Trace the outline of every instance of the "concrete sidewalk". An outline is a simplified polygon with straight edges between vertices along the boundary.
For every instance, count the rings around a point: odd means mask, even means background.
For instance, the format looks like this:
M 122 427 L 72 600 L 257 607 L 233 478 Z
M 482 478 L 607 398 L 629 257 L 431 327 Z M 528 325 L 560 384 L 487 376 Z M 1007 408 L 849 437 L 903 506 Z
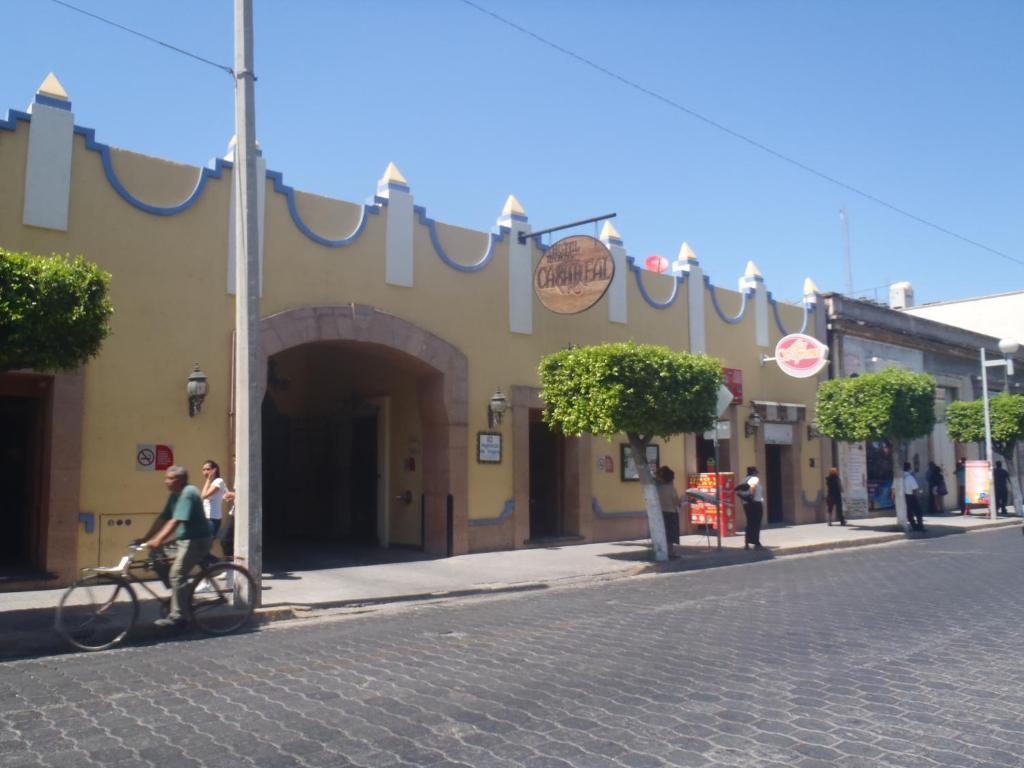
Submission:
M 653 563 L 647 541 L 628 541 L 482 553 L 453 557 L 267 573 L 264 577 L 263 607 L 257 612 L 261 621 L 322 615 L 325 611 L 357 606 L 455 598 L 463 596 L 536 589 L 628 577 L 644 573 L 670 572 L 742 564 L 793 554 L 934 537 L 1020 524 L 1020 517 L 990 519 L 981 516 L 935 515 L 925 518 L 927 533 L 906 535 L 898 530 L 893 516 L 853 520 L 846 526 L 815 524 L 768 527 L 762 533 L 763 551 L 744 551 L 742 535 L 724 538 L 719 553 L 714 537 L 682 536 L 676 549 L 677 557 L 668 563 Z M 64 646 L 53 630 L 53 614 L 63 589 L 0 593 L 0 658 L 60 651 Z

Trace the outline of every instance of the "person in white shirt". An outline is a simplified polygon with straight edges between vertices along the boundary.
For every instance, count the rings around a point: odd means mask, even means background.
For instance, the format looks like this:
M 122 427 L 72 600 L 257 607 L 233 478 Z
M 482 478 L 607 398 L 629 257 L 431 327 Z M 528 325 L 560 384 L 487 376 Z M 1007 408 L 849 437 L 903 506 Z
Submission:
M 746 519 L 744 548 L 748 549 L 752 544 L 757 551 L 763 548 L 760 539 L 760 535 L 763 513 L 763 489 L 756 467 L 750 465 L 747 469 L 747 476 L 744 483 L 747 487 L 746 498 L 742 499 Z
M 202 472 L 205 482 L 200 494 L 202 499 L 205 514 L 211 525 L 215 537 L 221 524 L 224 495 L 227 491 L 225 481 L 221 478 L 219 466 L 214 460 L 206 460 L 203 465 Z
M 919 485 L 911 471 L 911 464 L 908 462 L 904 462 L 903 469 L 903 489 L 907 510 L 908 520 L 912 530 L 920 531 L 924 531 L 922 512 L 919 505 L 917 495 L 920 489 Z

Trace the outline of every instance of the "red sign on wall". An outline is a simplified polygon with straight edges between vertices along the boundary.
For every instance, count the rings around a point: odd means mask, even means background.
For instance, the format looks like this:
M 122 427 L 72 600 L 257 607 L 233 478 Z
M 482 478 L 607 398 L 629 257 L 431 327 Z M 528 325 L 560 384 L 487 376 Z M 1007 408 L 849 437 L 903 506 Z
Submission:
M 136 453 L 136 469 L 143 471 L 164 471 L 174 464 L 174 454 L 171 446 L 160 444 L 137 444 Z
M 733 404 L 742 404 L 743 400 L 743 378 L 741 369 L 723 368 L 724 384 L 733 394 Z

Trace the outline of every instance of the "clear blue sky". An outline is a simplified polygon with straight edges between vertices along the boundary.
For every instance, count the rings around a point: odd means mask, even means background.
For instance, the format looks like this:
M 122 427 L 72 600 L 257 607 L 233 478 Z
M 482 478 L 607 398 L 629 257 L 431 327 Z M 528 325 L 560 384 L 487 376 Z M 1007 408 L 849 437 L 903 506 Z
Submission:
M 351 2 L 256 0 L 257 133 L 269 165 L 299 189 L 355 201 L 367 199 L 389 161 L 396 162 L 431 217 L 483 231 L 492 227 L 508 193 L 517 195 L 535 230 L 612 211 L 629 253 L 641 260 L 655 253 L 674 259 L 682 241 L 688 241 L 715 283 L 733 288 L 748 259 L 755 260 L 777 298 L 796 299 L 808 274 L 823 291 L 846 289 L 839 207 L 849 208 L 855 289 L 911 280 L 918 303 L 1024 289 L 1024 266 L 953 239 L 789 165 L 545 46 L 456 0 Z M 718 0 L 642 2 L 474 1 L 636 83 L 807 165 L 1024 262 L 1024 125 L 1024 4 L 1016 0 Z M 0 76 L 0 108 L 24 109 L 48 71 L 54 71 L 69 92 L 78 124 L 95 128 L 99 141 L 196 165 L 223 154 L 233 131 L 232 80 L 227 74 L 74 13 L 47 0 L 0 0 L 6 54 Z M 68 0 L 74 4 L 226 65 L 233 64 L 232 1 L 211 0 L 141 3 L 136 0 Z

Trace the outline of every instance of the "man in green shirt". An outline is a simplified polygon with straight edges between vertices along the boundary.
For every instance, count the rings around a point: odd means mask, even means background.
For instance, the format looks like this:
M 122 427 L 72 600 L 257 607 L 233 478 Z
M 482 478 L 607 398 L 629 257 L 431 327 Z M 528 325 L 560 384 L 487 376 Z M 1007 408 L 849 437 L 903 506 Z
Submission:
M 170 615 L 155 622 L 156 626 L 177 627 L 186 623 L 182 608 L 185 599 L 190 571 L 209 553 L 212 541 L 212 530 L 205 515 L 199 490 L 194 486 L 188 484 L 188 474 L 186 468 L 172 465 L 166 472 L 164 482 L 170 494 L 162 512 L 147 535 L 148 539 L 142 543 L 152 550 L 167 542 L 165 550 L 173 559 L 169 575 L 171 593 Z

